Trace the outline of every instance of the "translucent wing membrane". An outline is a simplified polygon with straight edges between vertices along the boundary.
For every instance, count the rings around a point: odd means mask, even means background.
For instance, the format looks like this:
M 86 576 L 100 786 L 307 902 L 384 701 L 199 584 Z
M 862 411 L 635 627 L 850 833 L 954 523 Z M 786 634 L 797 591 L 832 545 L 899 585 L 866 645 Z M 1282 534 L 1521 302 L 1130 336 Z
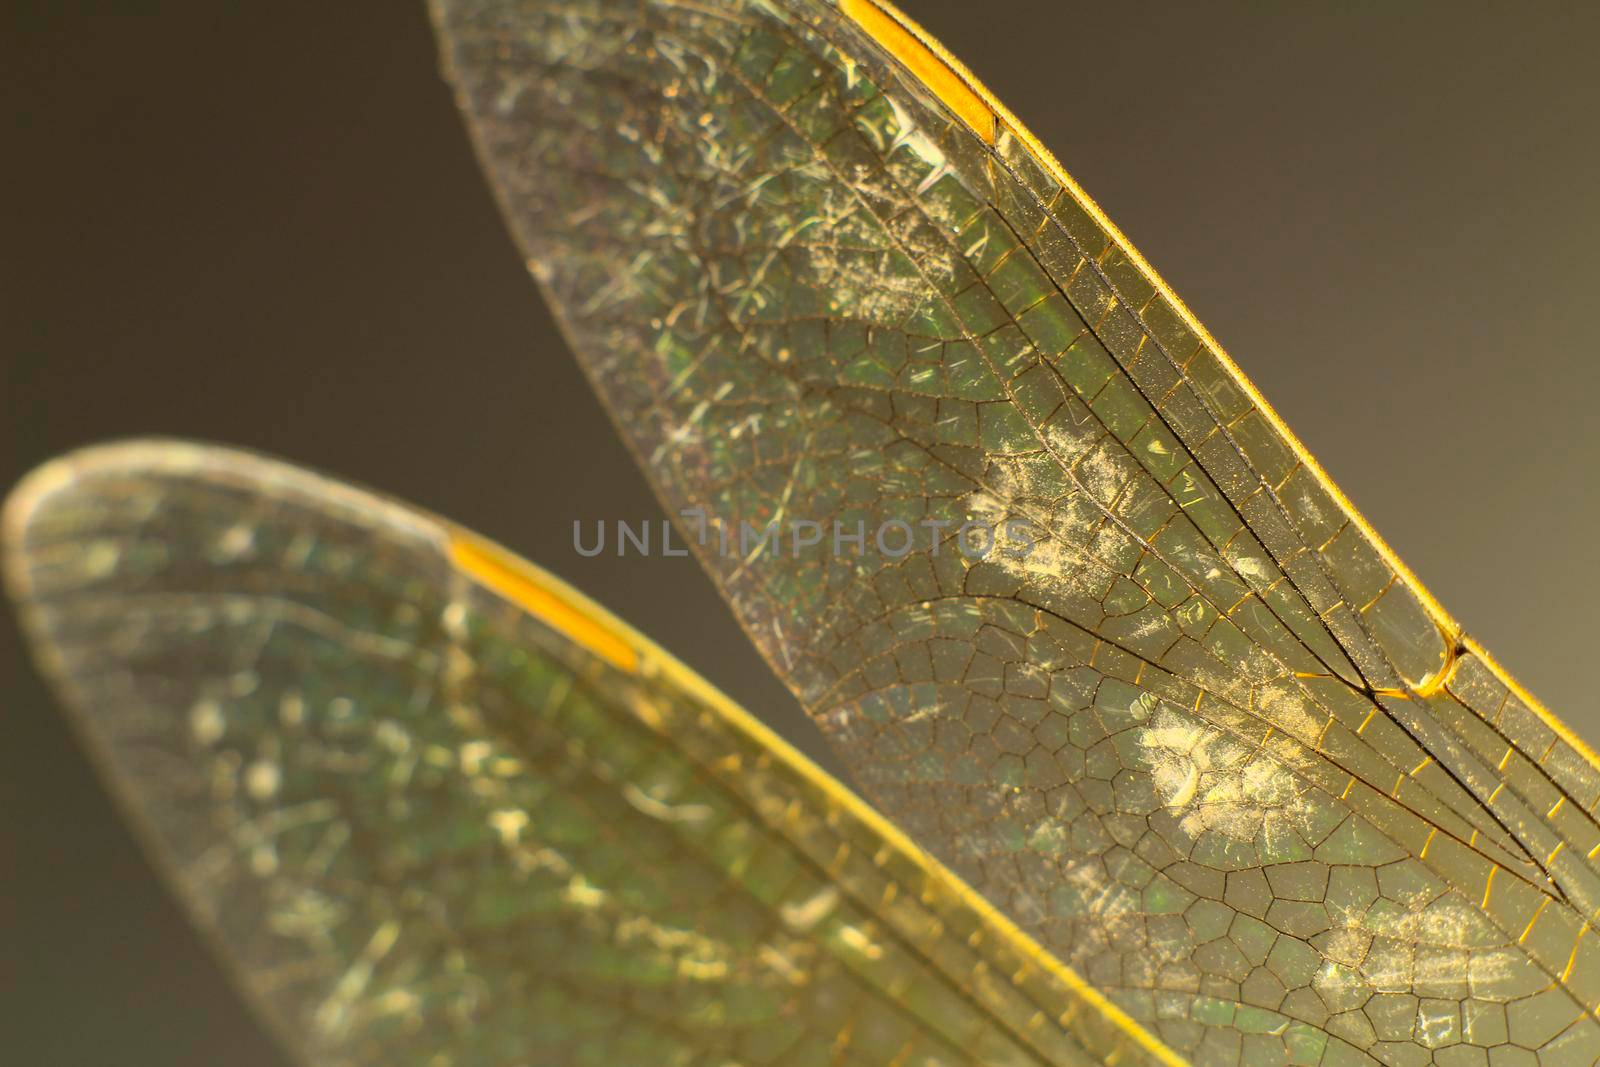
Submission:
M 14 496 L 5 515 L 6 572 L 37 655 L 170 880 L 288 1047 L 309 1064 L 640 1064 L 1063 1064 L 1176 1062 L 1175 1058 L 839 786 L 648 642 L 546 575 L 433 518 L 282 464 L 225 450 L 170 443 L 135 443 L 88 450 L 42 468 Z
M 813 714 L 877 806 L 1175 1049 L 1204 1063 L 1590 1063 L 1600 1045 L 1600 943 L 1591 926 L 1600 906 L 1600 778 L 1593 754 L 1509 681 L 1402 568 L 1208 335 L 1049 156 L 960 66 L 895 12 L 872 1 L 437 2 L 446 62 L 508 216 L 588 372 L 669 507 L 693 512 L 700 554 L 756 643 Z M 1071 42 L 1059 107 L 1074 107 L 1071 78 L 1095 75 L 1081 42 Z M 1000 533 L 988 554 L 963 552 L 958 532 L 971 523 Z

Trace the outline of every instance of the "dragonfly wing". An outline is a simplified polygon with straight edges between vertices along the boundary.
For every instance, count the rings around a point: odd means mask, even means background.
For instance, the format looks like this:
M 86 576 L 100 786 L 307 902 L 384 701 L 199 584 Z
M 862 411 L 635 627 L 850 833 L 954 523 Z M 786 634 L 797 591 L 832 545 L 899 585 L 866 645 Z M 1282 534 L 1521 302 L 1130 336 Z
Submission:
M 554 579 L 437 519 L 280 463 L 215 447 L 141 442 L 88 450 L 40 468 L 6 510 L 6 572 L 39 659 L 167 876 L 288 1047 L 307 1063 L 344 1064 L 1063 1064 L 1176 1062 L 1171 1055 L 839 786 L 661 651 Z
M 587 371 L 670 510 L 684 509 L 701 556 L 757 645 L 822 726 L 873 801 L 1007 913 L 1181 1051 L 1207 1062 L 1475 1062 L 1481 1054 L 1590 1057 L 1600 1038 L 1596 803 L 1600 785 L 1594 754 L 1502 673 L 1408 574 L 1206 332 L 1051 157 L 941 48 L 878 0 L 509 3 L 437 0 L 445 61 L 508 217 Z M 962 551 L 961 529 L 995 532 L 987 553 Z

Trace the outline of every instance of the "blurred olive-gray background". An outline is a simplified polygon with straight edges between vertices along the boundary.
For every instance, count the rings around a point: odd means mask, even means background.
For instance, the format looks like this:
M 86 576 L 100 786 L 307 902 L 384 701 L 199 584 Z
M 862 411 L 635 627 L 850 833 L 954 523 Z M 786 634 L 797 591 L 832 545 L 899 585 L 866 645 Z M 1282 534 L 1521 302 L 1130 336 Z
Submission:
M 562 345 L 500 222 L 442 82 L 421 4 L 350 3 L 126 5 L 91 15 L 41 3 L 12 5 L 0 49 L 6 115 L 0 309 L 5 408 L 0 483 L 68 447 L 127 434 L 173 434 L 253 446 L 390 492 L 475 527 L 574 580 L 815 752 L 808 728 L 689 559 L 581 559 L 571 548 L 572 520 L 655 517 L 658 509 Z M 1035 130 L 1173 284 L 1421 579 L 1525 683 L 1592 742 L 1600 742 L 1600 713 L 1589 682 L 1600 575 L 1594 466 L 1600 462 L 1600 205 L 1599 74 L 1600 9 L 1558 5 L 1167 3 L 911 2 L 906 5 Z M 10 616 L 0 623 L 6 715 L 0 745 L 0 970 L 5 976 L 4 1060 L 32 1064 L 284 1064 L 162 892 L 23 657 Z

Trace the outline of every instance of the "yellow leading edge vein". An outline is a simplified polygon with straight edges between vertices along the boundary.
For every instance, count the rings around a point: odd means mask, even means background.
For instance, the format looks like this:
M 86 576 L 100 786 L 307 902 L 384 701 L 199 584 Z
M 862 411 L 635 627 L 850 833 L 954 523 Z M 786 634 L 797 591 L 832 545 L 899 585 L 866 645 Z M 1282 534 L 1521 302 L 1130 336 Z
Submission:
M 554 629 L 626 673 L 638 674 L 638 655 L 627 639 L 616 631 L 617 620 L 604 618 L 604 611 L 571 588 L 506 551 L 458 528 L 452 529 L 448 552 L 457 568 L 488 589 L 524 609 Z
M 896 59 L 984 142 L 993 146 L 1002 127 L 1020 141 L 1105 232 L 1217 358 L 1236 385 L 1243 390 L 1270 425 L 1282 435 L 1298 461 L 1305 465 L 1425 608 L 1443 638 L 1449 659 L 1431 680 L 1424 680 L 1416 695 L 1426 697 L 1441 687 L 1446 688 L 1460 649 L 1475 655 L 1501 683 L 1598 771 L 1600 754 L 1510 675 L 1484 647 L 1468 635 L 1366 519 L 1215 338 L 1113 222 L 1043 144 L 965 66 L 923 28 L 887 0 L 838 0 L 839 9 Z
M 494 544 L 451 525 L 447 549 L 452 562 L 467 577 L 523 609 L 625 673 L 660 680 L 688 694 L 778 762 L 784 764 L 890 845 L 913 861 L 929 879 L 943 884 L 979 917 L 1018 949 L 1020 955 L 1064 984 L 1159 1062 L 1172 1067 L 1188 1067 L 1188 1063 L 1068 966 L 1044 948 L 940 862 L 931 856 L 867 803 L 675 657 L 574 588 L 548 572 Z

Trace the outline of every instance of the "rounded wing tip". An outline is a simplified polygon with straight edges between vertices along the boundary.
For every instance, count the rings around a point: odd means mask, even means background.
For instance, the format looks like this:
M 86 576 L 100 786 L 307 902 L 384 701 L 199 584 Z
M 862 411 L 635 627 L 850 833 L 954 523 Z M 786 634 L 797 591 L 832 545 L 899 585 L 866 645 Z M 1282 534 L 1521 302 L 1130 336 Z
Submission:
M 113 499 L 127 488 L 116 489 L 117 482 L 169 483 L 182 482 L 230 487 L 254 495 L 334 509 L 348 521 L 406 531 L 408 535 L 443 547 L 449 540 L 448 526 L 427 512 L 399 503 L 385 494 L 329 478 L 316 471 L 245 448 L 176 438 L 136 437 L 84 446 L 43 463 L 24 476 L 0 505 L 0 578 L 12 602 L 26 606 L 38 591 L 34 574 L 47 549 L 59 563 L 67 540 L 83 540 L 94 534 L 100 517 L 91 505 L 98 495 Z
M 92 477 L 118 471 L 169 469 L 180 466 L 194 466 L 206 452 L 214 453 L 216 448 L 182 440 L 150 437 L 124 439 L 84 446 L 53 458 L 30 470 L 11 490 L 0 507 L 0 572 L 6 592 L 14 602 L 25 603 L 31 594 L 28 569 L 30 533 L 48 509 L 49 502 L 85 484 Z
M 157 438 L 129 438 L 83 446 L 47 460 L 26 473 L 11 490 L 0 509 L 0 529 L 8 544 L 27 527 L 43 502 L 55 494 L 82 480 L 86 475 L 110 471 L 169 467 L 172 460 L 186 454 L 193 456 L 208 447 L 181 440 Z

